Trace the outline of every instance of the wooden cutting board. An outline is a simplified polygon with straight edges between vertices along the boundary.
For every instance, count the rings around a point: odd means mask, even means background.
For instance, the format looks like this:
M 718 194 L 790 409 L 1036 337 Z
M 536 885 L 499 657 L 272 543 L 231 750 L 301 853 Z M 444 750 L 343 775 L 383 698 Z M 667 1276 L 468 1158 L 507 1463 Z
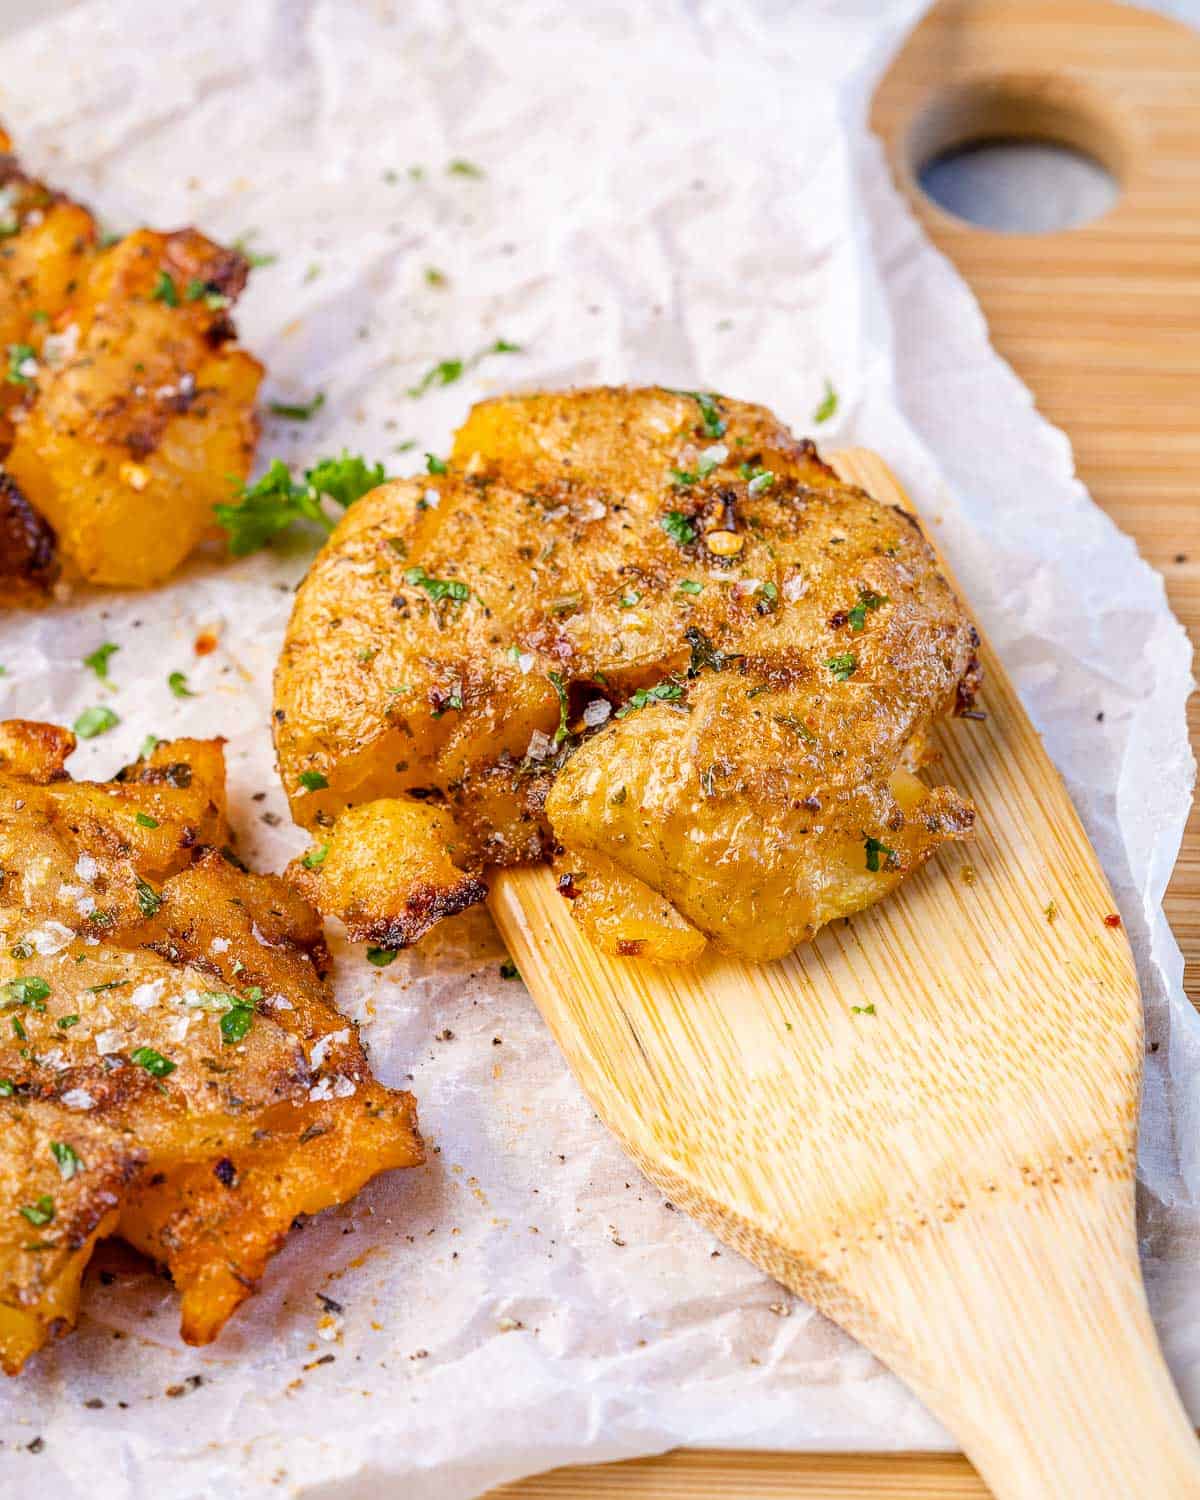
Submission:
M 893 65 L 876 95 L 873 124 L 886 143 L 895 173 L 937 243 L 954 259 L 980 298 L 996 345 L 1031 386 L 1044 412 L 1072 436 L 1081 473 L 1092 493 L 1166 575 L 1173 604 L 1194 635 L 1200 620 L 1200 509 L 1193 498 L 1200 457 L 1196 394 L 1200 389 L 1200 277 L 1195 269 L 1200 218 L 1200 38 L 1185 28 L 1104 0 L 960 0 L 936 7 Z M 927 202 L 915 186 L 915 169 L 931 152 L 975 137 L 1042 134 L 1086 148 L 1116 171 L 1123 191 L 1119 203 L 1103 220 L 1060 235 L 1004 236 L 963 225 Z M 518 1496 L 738 1496 L 928 1496 L 932 1500 L 987 1493 L 963 1459 L 771 1456 L 699 1453 L 596 1470 L 567 1470 L 510 1488 Z M 1200 968 L 1200 827 L 1193 817 L 1167 906 L 1195 982 Z M 1096 1370 L 1095 1400 L 1108 1400 L 1119 1373 Z M 1008 1413 L 994 1412 L 996 1441 L 1007 1441 Z M 1146 1463 L 1153 1464 L 1159 1443 L 1146 1434 Z M 1143 1494 L 1159 1493 L 1147 1469 Z M 942 881 L 955 873 L 942 861 Z

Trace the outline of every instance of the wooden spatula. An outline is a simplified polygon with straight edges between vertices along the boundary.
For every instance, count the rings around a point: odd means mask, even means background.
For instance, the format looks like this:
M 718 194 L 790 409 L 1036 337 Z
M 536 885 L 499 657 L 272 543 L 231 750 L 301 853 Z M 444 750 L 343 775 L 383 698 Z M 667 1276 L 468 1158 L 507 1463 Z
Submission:
M 1200 1495 L 1200 1451 L 1164 1364 L 1145 1302 L 1135 1244 L 1133 1174 L 1143 1039 L 1137 976 L 1106 882 L 1060 780 L 999 663 L 984 644 L 986 722 L 948 723 L 937 736 L 947 780 L 972 795 L 980 812 L 976 840 L 949 848 L 890 897 L 781 962 L 761 967 L 717 956 L 690 967 L 659 967 L 599 955 L 577 929 L 547 867 L 511 871 L 495 881 L 490 908 L 534 998 L 592 1104 L 651 1179 L 678 1205 L 840 1324 L 885 1360 L 950 1428 L 1001 1500 L 1179 1500 Z M 885 501 L 908 504 L 894 477 L 876 455 L 858 449 L 832 457 L 839 472 Z

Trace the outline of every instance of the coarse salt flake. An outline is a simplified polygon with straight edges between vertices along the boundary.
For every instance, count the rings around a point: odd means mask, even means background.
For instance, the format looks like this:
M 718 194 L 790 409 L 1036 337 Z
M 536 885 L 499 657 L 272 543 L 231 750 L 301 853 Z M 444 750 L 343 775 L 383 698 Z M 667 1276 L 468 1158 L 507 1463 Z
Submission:
M 350 1031 L 347 1027 L 343 1029 L 323 1036 L 313 1045 L 310 1055 L 310 1062 L 315 1070 L 321 1067 L 331 1047 L 336 1048 L 348 1043 L 350 1039 Z
M 72 930 L 57 921 L 49 920 L 42 927 L 34 929 L 26 934 L 25 939 L 40 956 L 53 956 L 69 945 L 74 938 Z
M 81 1110 L 89 1110 L 94 1108 L 96 1102 L 93 1096 L 87 1091 L 81 1088 L 75 1088 L 66 1091 L 61 1096 L 61 1103 L 70 1109 Z

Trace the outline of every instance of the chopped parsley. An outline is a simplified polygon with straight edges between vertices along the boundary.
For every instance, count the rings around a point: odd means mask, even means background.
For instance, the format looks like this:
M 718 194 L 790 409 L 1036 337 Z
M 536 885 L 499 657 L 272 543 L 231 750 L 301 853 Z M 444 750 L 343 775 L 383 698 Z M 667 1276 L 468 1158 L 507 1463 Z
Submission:
M 619 603 L 622 609 L 627 609 L 635 607 L 641 600 L 641 594 L 635 590 L 630 590 L 621 596 Z
M 324 392 L 318 392 L 307 402 L 287 403 L 289 402 L 272 401 L 268 403 L 268 409 L 272 415 L 291 421 L 308 421 L 324 406 L 326 398 Z
M 160 270 L 151 295 L 151 300 L 160 301 L 171 307 L 177 307 L 179 303 L 178 291 L 174 279 L 164 270 Z
M 55 1217 L 55 1207 L 53 1199 L 50 1194 L 41 1194 L 33 1204 L 21 1206 L 18 1211 L 30 1223 L 36 1227 L 40 1227 L 52 1222 Z
M 252 1027 L 254 1016 L 254 1009 L 252 1005 L 237 1000 L 221 1015 L 219 1023 L 223 1045 L 232 1045 L 244 1040 Z
M 135 816 L 135 820 L 138 826 L 150 829 L 157 829 L 160 825 L 157 819 L 139 810 Z
M 58 1166 L 60 1174 L 64 1181 L 68 1181 L 81 1172 L 85 1170 L 85 1164 L 73 1147 L 67 1143 L 55 1141 L 50 1141 L 50 1150 Z
M 561 673 L 557 671 L 550 671 L 547 675 L 556 693 L 559 707 L 559 723 L 553 737 L 553 743 L 556 748 L 570 737 L 568 718 L 569 712 L 569 702 L 568 693 Z
M 177 1065 L 165 1057 L 155 1049 L 148 1046 L 143 1046 L 134 1050 L 131 1056 L 131 1061 L 157 1079 L 163 1079 L 175 1070 Z
M 223 293 L 215 283 L 204 281 L 193 276 L 188 282 L 184 294 L 184 300 L 188 302 L 203 300 L 207 308 L 216 311 L 229 307 L 233 300 Z
M 684 687 L 678 682 L 668 679 L 649 688 L 638 689 L 623 707 L 616 711 L 615 718 L 621 719 L 655 701 L 677 701 L 683 697 Z
M 870 1003 L 864 1006 L 855 1005 L 850 1007 L 853 1014 L 860 1014 L 872 1016 L 876 1015 L 876 1008 L 874 1003 Z
M 686 487 L 694 485 L 697 481 L 699 476 L 695 473 L 676 469 L 671 469 L 672 483 L 677 487 Z
M 691 658 L 687 673 L 689 678 L 695 678 L 704 669 L 719 671 L 724 669 L 729 659 L 725 653 L 715 648 L 708 636 L 697 628 L 693 627 L 684 632 L 691 651 Z
M 51 995 L 51 985 L 41 976 L 23 976 L 7 981 L 1 992 L 9 1005 L 22 1005 L 38 1010 L 45 1010 L 44 1001 Z
M 865 589 L 860 592 L 859 601 L 848 611 L 847 618 L 854 633 L 861 633 L 865 628 L 867 613 L 878 609 L 889 601 L 886 596 L 882 596 L 870 590 Z
M 444 272 L 433 266 L 426 266 L 424 273 L 424 279 L 427 285 L 438 288 L 448 285 L 448 278 Z
M 406 583 L 424 590 L 433 603 L 438 603 L 447 598 L 460 602 L 468 600 L 470 592 L 469 587 L 458 579 L 440 579 L 430 576 L 423 567 L 418 565 L 405 569 L 404 578 Z
M 188 686 L 186 674 L 181 671 L 174 671 L 169 674 L 167 681 L 172 694 L 178 698 L 185 698 L 195 696 L 194 692 Z
M 426 471 L 431 475 L 445 475 L 448 471 L 448 467 L 445 461 L 442 460 L 432 453 L 426 451 L 425 456 Z
M 753 474 L 748 483 L 747 488 L 749 494 L 757 496 L 773 486 L 776 476 L 772 471 L 764 469 L 758 469 Z
M 698 595 L 703 592 L 704 585 L 696 580 L 688 579 L 682 579 L 677 586 L 677 591 L 684 594 L 691 595 Z
M 24 343 L 14 343 L 7 346 L 8 365 L 5 379 L 8 384 L 27 385 L 37 370 L 36 352 L 32 346 Z
M 162 906 L 162 897 L 146 881 L 139 877 L 135 877 L 136 893 L 138 906 L 143 915 L 148 918 L 155 916 Z
M 373 965 L 380 968 L 389 966 L 397 956 L 397 950 L 381 947 L 367 947 L 366 955 L 369 962 Z
M 446 170 L 448 174 L 474 179 L 482 179 L 486 174 L 480 166 L 466 159 L 457 158 L 450 161 L 447 165 Z
M 519 980 L 521 977 L 518 969 L 515 963 L 510 959 L 505 959 L 499 966 L 499 975 L 502 979 L 509 980 Z
M 254 251 L 249 246 L 248 241 L 257 234 L 257 230 L 250 230 L 233 241 L 233 248 L 244 258 L 251 269 L 266 267 L 277 262 L 280 257 L 275 253 Z
M 706 437 L 714 439 L 722 437 L 726 431 L 726 422 L 722 419 L 717 403 L 719 399 L 715 394 L 693 391 L 680 391 L 675 393 L 686 396 L 696 401 L 700 409 L 703 432 Z
M 431 388 L 447 386 L 456 382 L 485 359 L 491 355 L 521 353 L 521 345 L 502 339 L 497 339 L 490 345 L 465 359 L 460 357 L 442 360 L 427 370 L 416 384 L 408 389 L 407 395 L 415 399 L 421 397 Z
M 94 672 L 99 681 L 106 685 L 110 684 L 108 665 L 109 660 L 120 648 L 117 644 L 106 641 L 83 659 L 83 665 Z
M 880 855 L 884 856 L 884 862 L 882 868 L 890 869 L 895 867 L 896 855 L 893 849 L 871 836 L 865 836 L 864 840 L 866 860 L 866 869 L 872 873 L 878 873 L 881 868 Z
M 73 1013 L 61 1017 L 57 1020 L 56 1025 L 59 1029 L 66 1030 L 71 1028 L 79 1023 L 80 1015 Z
M 97 705 L 85 709 L 76 719 L 73 726 L 74 731 L 77 736 L 84 739 L 94 738 L 114 728 L 120 721 L 118 715 L 106 705 Z
M 676 544 L 682 547 L 694 541 L 696 537 L 696 529 L 691 519 L 681 511 L 672 510 L 659 520 L 661 527 Z
M 823 423 L 831 419 L 837 411 L 839 398 L 830 381 L 826 379 L 824 383 L 824 396 L 813 412 L 813 421 L 817 423 Z
M 311 792 L 327 788 L 329 784 L 325 776 L 317 770 L 306 770 L 299 775 L 299 784 L 303 789 Z
M 12 1097 L 16 1092 L 16 1085 L 9 1079 L 0 1079 L 0 1097 Z
M 853 676 L 858 666 L 857 657 L 852 653 L 848 652 L 836 655 L 826 660 L 825 664 L 837 681 L 845 681 Z
M 329 851 L 328 843 L 312 847 L 303 857 L 301 861 L 303 867 L 309 870 L 319 869 L 323 864 Z
M 262 477 L 253 484 L 240 486 L 237 504 L 220 504 L 214 507 L 217 522 L 228 534 L 231 554 L 242 557 L 261 548 L 275 536 L 301 520 L 314 523 L 329 532 L 334 524 L 321 507 L 320 498 L 323 494 L 345 508 L 386 479 L 383 464 L 370 465 L 360 456 L 343 452 L 340 458 L 324 458 L 305 472 L 303 483 L 294 479 L 284 461 L 276 458 Z

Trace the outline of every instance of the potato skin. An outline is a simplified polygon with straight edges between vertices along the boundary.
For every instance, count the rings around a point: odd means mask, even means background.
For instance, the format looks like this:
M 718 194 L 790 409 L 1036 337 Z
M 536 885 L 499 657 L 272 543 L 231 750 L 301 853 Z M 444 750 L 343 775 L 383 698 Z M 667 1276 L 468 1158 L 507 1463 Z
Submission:
M 110 783 L 74 783 L 64 769 L 75 738 L 55 725 L 10 721 L 0 725 L 0 994 L 6 1021 L 0 1029 L 0 1366 L 15 1374 L 31 1353 L 75 1322 L 81 1275 L 98 1238 L 117 1233 L 167 1267 L 182 1296 L 182 1332 L 189 1343 L 209 1342 L 256 1284 L 296 1216 L 346 1201 L 377 1172 L 422 1161 L 413 1099 L 373 1080 L 354 1026 L 334 1009 L 322 978 L 329 962 L 316 912 L 279 877 L 249 874 L 223 852 L 229 842 L 220 741 L 165 742 Z
M 897 772 L 915 763 L 933 717 L 968 705 L 978 681 L 975 631 L 912 518 L 837 480 L 810 444 L 796 439 L 765 409 L 712 395 L 652 389 L 580 391 L 505 398 L 476 406 L 456 438 L 448 475 L 386 484 L 353 507 L 320 554 L 297 596 L 277 675 L 275 736 L 282 774 L 298 821 L 323 828 L 380 797 L 437 797 L 456 820 L 457 863 L 473 869 L 565 852 L 604 861 L 673 909 L 653 937 L 668 949 L 675 920 L 743 956 L 763 960 L 788 952 L 830 920 L 876 901 L 945 840 L 968 833 L 974 809 L 953 791 L 897 783 Z M 387 900 L 403 904 L 403 870 Z
M 55 363 L 40 361 L 25 407 L 13 413 L 17 433 L 5 465 L 26 498 L 55 530 L 62 551 L 78 573 L 92 584 L 143 588 L 163 581 L 205 538 L 216 535 L 212 510 L 249 471 L 258 434 L 254 403 L 263 367 L 235 344 L 227 310 L 244 285 L 248 268 L 243 258 L 188 229 L 165 235 L 141 229 L 94 257 L 72 300 L 68 328 L 75 349 Z

